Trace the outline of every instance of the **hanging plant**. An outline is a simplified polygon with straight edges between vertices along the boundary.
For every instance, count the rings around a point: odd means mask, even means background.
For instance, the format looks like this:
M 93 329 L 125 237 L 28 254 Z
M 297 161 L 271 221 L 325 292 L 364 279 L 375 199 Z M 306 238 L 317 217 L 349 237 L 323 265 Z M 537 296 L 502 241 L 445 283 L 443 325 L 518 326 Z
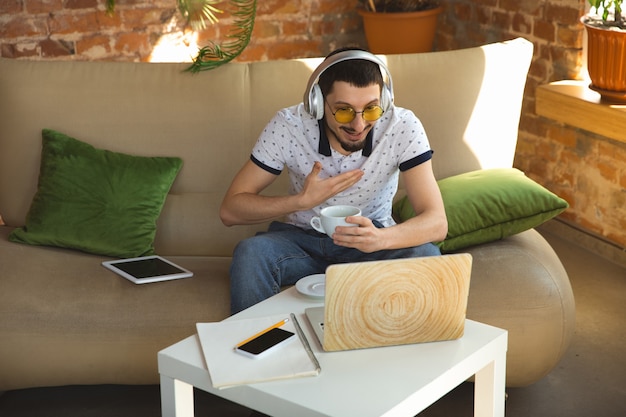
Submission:
M 214 24 L 219 21 L 215 14 L 223 13 L 223 10 L 217 8 L 213 5 L 224 1 L 222 0 L 177 0 L 179 11 L 186 19 L 191 28 L 196 31 L 206 29 L 207 25 L 207 20 L 210 24 Z
M 256 0 L 177 0 L 177 7 L 182 15 L 193 30 L 202 30 L 207 27 L 207 23 L 214 24 L 218 22 L 217 15 L 225 11 L 215 6 L 220 3 L 228 2 L 227 10 L 232 10 L 233 23 L 225 37 L 225 41 L 221 43 L 212 42 L 200 49 L 187 71 L 196 72 L 213 69 L 231 61 L 242 53 L 249 43 L 254 25 L 256 13 Z M 106 0 L 106 9 L 108 14 L 114 14 L 115 0 Z
M 233 10 L 234 21 L 226 36 L 226 40 L 221 44 L 210 42 L 210 44 L 201 48 L 188 70 L 192 72 L 196 72 L 213 69 L 223 64 L 231 61 L 242 53 L 248 44 L 253 30 L 256 12 L 256 0 L 229 0 L 229 4 Z

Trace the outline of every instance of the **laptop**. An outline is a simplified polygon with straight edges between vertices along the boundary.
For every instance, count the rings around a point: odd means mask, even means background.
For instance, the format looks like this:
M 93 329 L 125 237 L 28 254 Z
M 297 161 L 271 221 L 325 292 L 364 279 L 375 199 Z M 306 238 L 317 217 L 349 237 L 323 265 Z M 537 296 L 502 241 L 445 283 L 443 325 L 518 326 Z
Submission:
M 305 313 L 324 351 L 337 351 L 459 339 L 464 331 L 472 262 L 472 255 L 465 253 L 439 256 L 330 265 L 326 271 L 325 306 L 305 309 Z

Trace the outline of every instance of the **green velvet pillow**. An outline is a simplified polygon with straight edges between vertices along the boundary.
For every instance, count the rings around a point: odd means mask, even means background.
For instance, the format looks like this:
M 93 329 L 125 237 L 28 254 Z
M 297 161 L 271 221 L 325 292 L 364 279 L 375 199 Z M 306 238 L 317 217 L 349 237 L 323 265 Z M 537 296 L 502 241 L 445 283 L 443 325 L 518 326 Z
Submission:
M 27 216 L 25 226 L 15 229 L 9 238 L 13 242 L 71 248 L 91 253 L 124 258 L 141 256 L 154 253 L 153 243 L 156 232 L 156 224 L 168 192 L 182 166 L 182 159 L 172 157 L 145 157 L 128 155 L 95 148 L 88 144 L 51 130 L 42 130 L 43 144 L 38 188 Z
M 443 179 L 438 182 L 442 195 L 448 221 L 448 233 L 446 239 L 438 244 L 443 252 L 456 251 L 470 246 L 497 240 L 537 226 L 564 211 L 568 206 L 567 202 L 524 175 L 524 173 L 514 168 L 481 170 L 467 173 Z M 416 215 L 408 199 L 406 196 L 394 204 L 394 215 L 400 222 Z

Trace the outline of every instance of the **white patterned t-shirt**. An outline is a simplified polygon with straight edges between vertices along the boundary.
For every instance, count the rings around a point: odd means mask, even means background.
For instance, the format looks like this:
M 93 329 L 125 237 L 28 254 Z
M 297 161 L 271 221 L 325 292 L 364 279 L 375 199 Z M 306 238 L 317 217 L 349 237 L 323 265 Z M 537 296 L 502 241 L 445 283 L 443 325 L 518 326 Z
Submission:
M 398 107 L 391 107 L 376 123 L 366 138 L 366 145 L 363 150 L 344 155 L 331 148 L 322 121 L 316 120 L 305 111 L 302 103 L 279 111 L 266 126 L 252 150 L 251 160 L 266 171 L 278 175 L 287 167 L 290 181 L 289 193 L 293 195 L 300 192 L 316 161 L 320 161 L 323 167 L 320 176 L 325 178 L 358 168 L 364 171 L 364 175 L 358 183 L 311 210 L 292 213 L 287 218 L 287 222 L 302 228 L 311 229 L 310 220 L 313 216 L 319 216 L 321 209 L 330 205 L 350 205 L 359 207 L 363 215 L 387 227 L 395 224 L 392 215 L 392 202 L 398 186 L 399 172 L 407 170 L 431 159 L 432 151 L 422 124 L 412 111 Z

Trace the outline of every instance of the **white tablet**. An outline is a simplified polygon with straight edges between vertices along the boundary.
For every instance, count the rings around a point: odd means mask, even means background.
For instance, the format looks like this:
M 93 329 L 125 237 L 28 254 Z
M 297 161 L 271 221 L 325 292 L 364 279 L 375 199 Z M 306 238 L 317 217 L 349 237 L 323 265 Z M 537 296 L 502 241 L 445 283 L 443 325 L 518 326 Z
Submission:
M 192 277 L 193 273 L 157 255 L 102 262 L 102 265 L 136 284 L 148 283 Z

